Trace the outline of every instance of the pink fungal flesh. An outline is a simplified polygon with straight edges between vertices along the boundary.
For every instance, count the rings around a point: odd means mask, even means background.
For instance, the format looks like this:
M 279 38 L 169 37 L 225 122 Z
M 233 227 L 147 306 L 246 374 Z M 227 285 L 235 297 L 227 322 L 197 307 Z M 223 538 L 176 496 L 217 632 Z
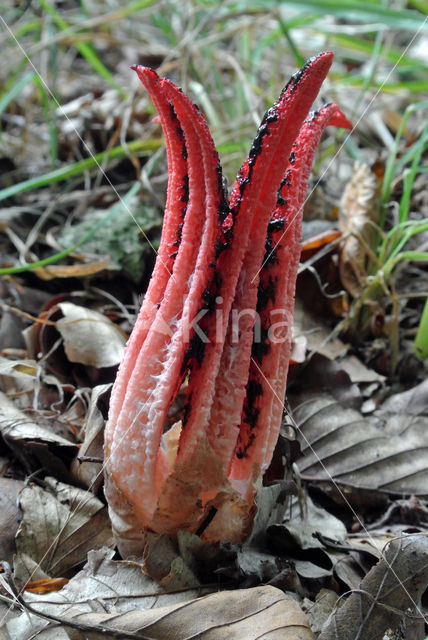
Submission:
M 299 243 L 302 211 L 312 159 L 326 124 L 352 128 L 348 120 L 334 103 L 306 116 L 332 63 L 333 53 L 324 52 L 308 61 L 292 78 L 272 108 L 266 113 L 246 161 L 239 172 L 229 203 L 223 188 L 221 167 L 208 127 L 197 107 L 175 85 L 144 66 L 133 67 L 152 97 L 164 130 L 170 179 L 161 242 L 153 274 L 113 387 L 105 440 L 106 466 L 106 493 L 118 542 L 126 553 L 140 537 L 142 548 L 146 530 L 172 534 L 178 527 L 196 530 L 211 499 L 228 493 L 228 507 L 241 517 L 247 503 L 247 515 L 253 508 L 254 480 L 267 469 L 273 453 L 281 421 L 290 348 L 294 294 L 300 250 Z M 160 445 L 167 414 L 184 378 L 188 376 L 187 397 L 175 464 Z M 204 468 L 203 455 L 211 462 L 205 477 L 194 477 L 186 484 L 186 469 Z M 283 333 L 280 341 L 268 336 L 279 315 L 282 319 Z M 254 321 L 257 311 L 261 332 L 261 342 L 256 340 Z M 240 529 L 238 522 L 236 539 L 249 533 L 247 524 Z

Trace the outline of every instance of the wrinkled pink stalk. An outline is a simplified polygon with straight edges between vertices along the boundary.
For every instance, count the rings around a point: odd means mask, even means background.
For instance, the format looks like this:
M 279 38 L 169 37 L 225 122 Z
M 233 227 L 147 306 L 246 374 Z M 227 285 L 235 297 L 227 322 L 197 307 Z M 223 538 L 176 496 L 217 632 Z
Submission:
M 118 373 L 113 391 L 105 440 L 109 483 L 111 478 L 123 497 L 133 505 L 133 511 L 139 520 L 149 521 L 153 514 L 160 489 L 170 469 L 160 447 L 163 425 L 170 402 L 179 385 L 180 369 L 189 340 L 187 333 L 192 319 L 196 316 L 209 274 L 213 269 L 218 228 L 217 220 L 223 197 L 222 187 L 217 178 L 218 156 L 203 118 L 188 98 L 167 80 L 160 80 L 153 70 L 136 67 L 140 77 L 152 95 L 164 128 L 167 132 L 168 160 L 172 159 L 180 172 L 178 182 L 175 175 L 175 195 L 180 194 L 175 209 L 165 225 L 154 273 L 160 273 L 161 286 L 152 286 L 158 296 L 144 301 Z M 165 282 L 165 271 L 169 276 Z
M 162 240 L 153 276 L 114 385 L 106 434 L 106 492 L 113 524 L 122 552 L 131 553 L 144 547 L 144 530 L 173 533 L 179 528 L 197 529 L 211 505 L 219 511 L 205 533 L 207 538 L 239 540 L 248 535 L 253 505 L 254 481 L 268 467 L 279 430 L 291 339 L 289 330 L 279 344 L 267 338 L 272 322 L 272 311 L 280 310 L 291 329 L 298 261 L 301 211 L 313 156 L 325 125 L 351 126 L 336 105 L 328 105 L 303 121 L 330 66 L 333 54 L 327 52 L 312 59 L 293 77 L 264 118 L 249 155 L 241 169 L 228 206 L 223 190 L 221 168 L 207 126 L 198 110 L 177 87 L 148 68 L 134 67 L 152 97 L 165 132 L 170 179 Z M 160 445 L 165 417 L 185 375 L 189 375 L 186 405 L 175 463 Z M 254 317 L 257 309 L 264 334 L 262 344 L 253 343 Z M 269 246 L 274 246 L 274 259 L 268 255 L 264 265 L 266 234 Z M 238 332 L 233 320 L 240 316 Z

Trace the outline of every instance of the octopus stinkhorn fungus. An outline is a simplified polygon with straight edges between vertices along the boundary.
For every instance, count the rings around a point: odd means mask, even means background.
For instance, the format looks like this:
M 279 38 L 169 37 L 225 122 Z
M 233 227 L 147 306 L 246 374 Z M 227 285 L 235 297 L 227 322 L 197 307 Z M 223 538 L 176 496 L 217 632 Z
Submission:
M 293 76 L 273 106 L 265 114 L 246 161 L 242 165 L 229 200 L 225 189 L 220 162 L 206 123 L 200 111 L 178 87 L 149 68 L 137 65 L 133 67 L 152 98 L 165 134 L 169 179 L 162 238 L 153 274 L 113 387 L 105 439 L 105 489 L 113 526 L 120 551 L 125 556 L 142 554 L 146 531 L 173 535 L 180 529 L 203 533 L 204 539 L 241 541 L 251 532 L 256 484 L 270 463 L 280 428 L 290 348 L 295 285 L 300 251 L 301 213 L 315 149 L 327 124 L 351 129 L 351 125 L 335 103 L 307 114 L 331 65 L 333 54 L 326 51 L 313 58 Z M 181 386 L 186 387 L 186 401 L 181 421 L 163 433 L 168 412 Z

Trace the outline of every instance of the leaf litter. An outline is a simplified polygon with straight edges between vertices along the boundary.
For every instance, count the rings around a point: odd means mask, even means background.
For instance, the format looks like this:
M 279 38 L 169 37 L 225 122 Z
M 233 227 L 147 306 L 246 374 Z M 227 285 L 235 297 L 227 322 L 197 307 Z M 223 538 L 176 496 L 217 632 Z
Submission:
M 428 413 L 413 415 L 387 412 L 380 409 L 370 418 L 364 416 L 355 409 L 345 407 L 328 393 L 308 397 L 296 407 L 294 415 L 298 424 L 304 458 L 299 462 L 300 471 L 305 478 L 315 483 L 317 479 L 337 481 L 344 485 L 366 489 L 375 489 L 393 494 L 408 493 L 428 498 L 428 445 L 426 437 L 428 426 Z

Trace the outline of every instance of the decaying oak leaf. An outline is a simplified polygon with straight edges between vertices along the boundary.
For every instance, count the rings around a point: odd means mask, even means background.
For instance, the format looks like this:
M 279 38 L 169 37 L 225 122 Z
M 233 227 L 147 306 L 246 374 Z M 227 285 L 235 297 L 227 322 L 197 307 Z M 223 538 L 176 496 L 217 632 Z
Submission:
M 342 197 L 339 221 L 339 225 L 344 237 L 342 244 L 340 258 L 340 273 L 342 282 L 344 286 L 354 298 L 358 297 L 366 286 L 367 270 L 367 262 L 370 249 L 372 245 L 375 226 L 379 217 L 379 203 L 377 178 L 367 165 L 356 163 L 353 176 L 346 188 Z

